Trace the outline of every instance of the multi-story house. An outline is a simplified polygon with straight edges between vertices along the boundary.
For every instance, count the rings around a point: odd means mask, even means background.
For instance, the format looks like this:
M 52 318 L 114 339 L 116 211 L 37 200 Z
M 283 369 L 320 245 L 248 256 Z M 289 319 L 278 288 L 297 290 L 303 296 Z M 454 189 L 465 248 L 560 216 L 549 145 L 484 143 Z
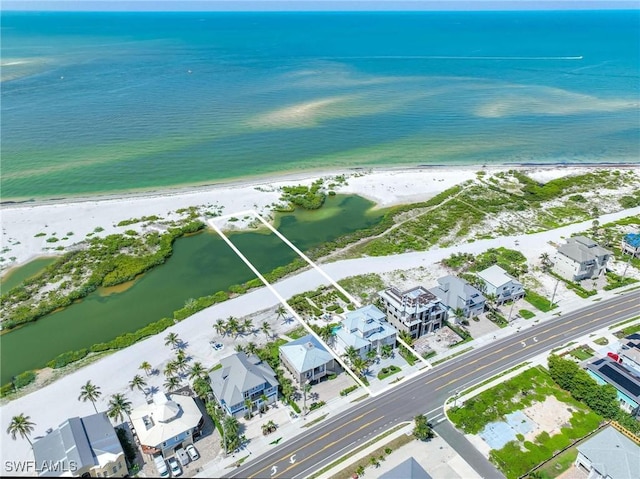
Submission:
M 414 339 L 442 327 L 447 318 L 447 307 L 432 293 L 420 285 L 409 290 L 402 292 L 394 287 L 389 288 L 378 293 L 386 313 L 387 321 L 393 325 L 397 330 L 409 333 Z
M 221 363 L 222 367 L 210 373 L 209 376 L 213 394 L 217 401 L 229 415 L 240 416 L 255 408 L 259 408 L 263 403 L 270 404 L 276 402 L 279 383 L 276 378 L 276 374 L 270 366 L 254 355 L 250 355 L 240 352 L 222 359 Z M 246 401 L 250 401 L 250 407 Z
M 114 429 L 106 414 L 103 412 L 82 418 L 76 417 L 67 420 L 54 430 L 50 430 L 47 435 L 34 441 L 33 446 L 34 457 L 39 476 L 104 477 L 124 477 L 128 475 L 124 452 Z
M 497 304 L 502 304 L 507 301 L 511 300 L 515 301 L 524 297 L 525 291 L 522 284 L 498 265 L 494 265 L 476 274 L 482 280 L 483 284 L 482 290 L 485 296 L 494 295 Z
M 438 279 L 439 286 L 429 289 L 449 310 L 449 317 L 453 316 L 453 312 L 457 310 L 461 310 L 466 318 L 479 315 L 484 311 L 486 299 L 479 290 L 472 286 L 466 280 L 450 275 Z
M 287 343 L 279 347 L 279 356 L 282 363 L 292 374 L 298 383 L 302 384 L 307 381 L 311 383 L 319 381 L 330 373 L 335 373 L 339 372 L 340 368 L 332 354 L 325 349 L 317 338 L 312 335 L 308 335 Z
M 577 236 L 567 239 L 566 244 L 562 245 L 558 248 L 553 260 L 553 271 L 563 278 L 569 281 L 578 281 L 597 278 L 605 273 L 608 260 L 612 256 L 612 252 L 601 247 L 594 241 L 589 238 L 582 236 Z
M 363 359 L 369 351 L 373 350 L 380 353 L 383 346 L 388 345 L 394 347 L 396 342 L 397 332 L 394 327 L 385 321 L 385 314 L 373 305 L 369 305 L 345 314 L 345 318 L 342 322 L 340 328 L 335 331 L 335 345 L 336 349 L 339 354 L 345 354 L 350 347 L 354 348 Z
M 640 256 L 640 234 L 634 233 L 628 233 L 622 238 L 621 247 L 622 252 L 626 254 L 630 254 L 634 256 Z

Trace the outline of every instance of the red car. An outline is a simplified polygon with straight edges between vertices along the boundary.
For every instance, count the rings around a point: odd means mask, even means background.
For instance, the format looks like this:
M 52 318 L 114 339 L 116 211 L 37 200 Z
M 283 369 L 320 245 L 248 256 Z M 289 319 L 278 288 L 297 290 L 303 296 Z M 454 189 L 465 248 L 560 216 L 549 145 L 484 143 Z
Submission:
M 607 355 L 609 357 L 615 361 L 619 363 L 622 363 L 622 359 L 620 358 L 618 354 L 612 352 L 608 352 Z

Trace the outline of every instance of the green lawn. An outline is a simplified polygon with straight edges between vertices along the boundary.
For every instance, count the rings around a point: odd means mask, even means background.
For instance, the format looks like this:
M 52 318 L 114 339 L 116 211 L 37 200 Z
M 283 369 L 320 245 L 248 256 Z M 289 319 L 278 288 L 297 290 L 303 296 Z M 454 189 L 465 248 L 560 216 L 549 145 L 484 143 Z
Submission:
M 596 344 L 603 346 L 607 345 L 610 342 L 604 337 L 600 337 L 602 338 L 595 339 L 594 342 Z
M 621 330 L 615 334 L 617 337 L 622 338 L 629 335 L 640 332 L 640 323 L 638 324 L 626 327 Z
M 540 479 L 553 479 L 569 469 L 576 460 L 578 453 L 576 445 L 562 452 L 538 470 L 540 474 Z
M 531 319 L 531 318 L 535 317 L 535 313 L 525 309 L 520 309 L 519 312 L 520 316 L 526 320 L 527 319 Z
M 587 360 L 588 359 L 594 356 L 594 352 L 589 347 L 585 346 L 581 346 L 581 347 L 574 349 L 568 353 L 571 355 L 581 361 Z
M 550 300 L 534 292 L 535 291 L 528 290 L 525 295 L 524 299 L 537 309 L 543 312 L 548 312 L 552 309 L 558 306 L 554 304 L 553 308 L 550 307 Z
M 543 367 L 537 367 L 528 370 L 515 377 L 488 390 L 469 400 L 461 407 L 451 408 L 448 413 L 450 419 L 466 433 L 478 434 L 489 422 L 501 420 L 508 413 L 524 409 L 536 402 L 541 402 L 551 395 L 575 409 L 568 425 L 562 428 L 560 432 L 552 436 L 545 432 L 540 433 L 533 442 L 517 440 L 507 443 L 501 450 L 491 450 L 490 458 L 505 475 L 509 479 L 515 479 L 526 473 L 539 464 L 549 459 L 556 453 L 596 429 L 602 420 L 602 418 L 572 398 L 570 394 L 557 386 Z
M 385 379 L 386 378 L 401 371 L 401 370 L 402 369 L 395 365 L 391 365 L 391 366 L 383 368 L 378 374 L 377 376 L 379 380 Z

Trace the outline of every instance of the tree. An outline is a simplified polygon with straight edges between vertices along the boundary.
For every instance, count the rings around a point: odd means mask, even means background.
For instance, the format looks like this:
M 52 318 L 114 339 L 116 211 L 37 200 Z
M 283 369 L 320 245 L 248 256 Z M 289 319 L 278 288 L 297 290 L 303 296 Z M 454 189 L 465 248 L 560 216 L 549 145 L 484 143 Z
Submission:
M 422 440 L 427 440 L 433 438 L 435 434 L 431 428 L 428 423 L 427 417 L 424 415 L 417 415 L 414 419 L 415 424 L 413 434 L 417 439 Z
M 308 413 L 306 403 L 307 398 L 307 394 L 311 391 L 311 385 L 308 381 L 308 380 L 303 383 L 302 389 L 303 393 L 303 412 L 305 416 Z
M 177 347 L 180 341 L 178 336 L 175 332 L 171 332 L 164 338 L 165 340 L 165 346 L 170 345 L 172 349 L 178 348 Z
M 146 374 L 148 376 L 152 369 L 152 367 L 150 363 L 146 361 L 144 361 L 139 367 L 139 369 L 143 370 Z
M 543 271 L 547 272 L 551 264 L 550 255 L 545 252 L 541 254 L 539 258 L 541 262 Z
M 370 460 L 370 464 L 374 467 L 376 468 L 380 467 L 380 462 L 378 458 L 374 456 L 371 456 Z
M 368 369 L 368 365 L 366 361 L 359 356 L 358 356 L 353 360 L 352 365 L 352 367 L 355 373 L 360 376 L 363 377 L 366 373 Z
M 235 345 L 234 350 L 239 353 L 241 352 L 245 352 L 245 347 L 241 344 L 239 343 Z
M 253 404 L 250 398 L 246 398 L 244 402 L 245 409 L 247 409 L 247 414 L 249 415 L 249 419 L 253 417 L 252 410 L 253 412 Z
M 25 416 L 24 413 L 19 414 L 19 415 L 12 417 L 9 427 L 7 429 L 7 434 L 10 434 L 13 440 L 16 440 L 16 436 L 19 435 L 23 438 L 27 440 L 32 447 L 33 445 L 29 437 L 29 435 L 33 432 L 35 424 L 30 420 L 30 416 Z
M 364 476 L 365 472 L 365 469 L 363 465 L 361 465 L 356 468 L 356 473 L 358 476 L 359 477 Z
M 367 352 L 366 354 L 367 360 L 372 361 L 376 358 L 377 354 L 376 350 L 372 349 L 368 351 Z
M 172 392 L 176 390 L 181 386 L 181 382 L 179 378 L 175 376 L 168 376 L 166 380 L 163 385 L 167 390 L 167 391 Z
M 195 379 L 205 377 L 207 373 L 207 371 L 200 362 L 195 362 L 191 367 L 189 371 L 189 378 L 191 379 Z
M 165 377 L 170 377 L 175 375 L 178 371 L 179 370 L 178 365 L 175 361 L 169 361 L 166 365 L 163 372 L 164 372 Z
M 393 351 L 393 349 L 392 345 L 386 344 L 384 346 L 383 344 L 381 351 L 382 357 L 386 358 L 390 357 Z
M 228 415 L 223 418 L 221 422 L 223 431 L 223 439 L 222 444 L 227 454 L 230 449 L 232 451 L 238 448 L 241 444 L 241 438 L 239 434 L 239 430 L 240 426 L 237 419 L 234 416 Z
M 96 386 L 89 380 L 86 384 L 81 387 L 80 392 L 81 390 L 78 400 L 83 402 L 90 401 L 92 402 L 96 415 L 98 413 L 95 403 L 99 398 L 102 394 L 100 391 L 100 387 Z
M 466 317 L 464 310 L 461 308 L 457 308 L 453 310 L 452 314 L 454 317 L 456 321 L 456 323 L 462 320 Z
M 112 395 L 109 401 L 107 413 L 109 417 L 118 421 L 123 421 L 126 416 L 128 419 L 132 409 L 132 405 L 125 395 L 120 393 L 117 393 Z
M 357 357 L 359 357 L 358 351 L 352 346 L 349 346 L 345 351 L 344 356 L 348 359 L 349 363 L 353 365 L 354 362 Z
M 253 322 L 250 318 L 246 318 L 243 322 L 241 328 L 244 333 L 244 334 L 248 334 L 252 332 L 253 328 Z
M 260 397 L 261 404 L 260 408 L 261 412 L 262 412 L 268 408 L 268 402 L 269 398 L 268 397 L 266 394 L 262 393 Z
M 174 361 L 175 366 L 177 370 L 181 372 L 188 368 L 188 359 L 183 355 L 177 357 Z
M 240 324 L 236 318 L 232 316 L 230 316 L 227 320 L 226 324 L 227 332 L 231 335 L 237 336 L 239 334 L 240 330 Z
M 497 296 L 493 293 L 489 293 L 491 294 L 485 294 L 486 303 L 489 310 L 494 312 L 497 304 Z
M 265 320 L 262 324 L 261 331 L 264 333 L 266 338 L 268 339 L 270 336 L 271 332 L 271 328 L 270 324 L 266 321 Z
M 129 383 L 130 390 L 132 390 L 135 388 L 140 389 L 138 390 L 143 391 L 143 389 L 147 384 L 147 383 L 143 377 L 139 375 L 135 375 L 134 377 Z
M 287 310 L 283 305 L 279 305 L 276 310 L 277 319 L 279 320 L 283 318 L 286 320 Z
M 205 399 L 209 398 L 209 397 L 212 392 L 209 382 L 203 377 L 197 377 L 193 383 L 193 390 L 200 398 Z
M 412 336 L 409 332 L 403 330 L 399 332 L 399 338 L 403 341 L 408 345 L 410 346 L 413 344 L 414 340 Z
M 225 335 L 226 331 L 226 324 L 224 320 L 219 318 L 213 326 L 214 330 L 215 329 L 218 334 Z
M 258 350 L 257 344 L 253 342 L 249 342 L 246 346 L 245 348 L 245 352 L 248 354 L 257 354 Z

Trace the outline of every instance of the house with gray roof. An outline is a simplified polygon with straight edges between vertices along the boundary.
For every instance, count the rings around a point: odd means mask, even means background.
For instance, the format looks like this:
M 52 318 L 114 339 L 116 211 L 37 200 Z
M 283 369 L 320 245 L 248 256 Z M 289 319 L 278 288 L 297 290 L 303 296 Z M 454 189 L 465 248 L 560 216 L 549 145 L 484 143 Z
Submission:
M 337 373 L 341 369 L 332 354 L 328 352 L 317 338 L 312 335 L 308 335 L 287 343 L 279 347 L 279 356 L 282 363 L 292 374 L 298 383 L 301 384 L 307 381 L 314 383 L 320 380 L 330 373 Z
M 368 305 L 345 314 L 345 318 L 342 322 L 340 327 L 335 333 L 335 346 L 338 353 L 342 355 L 352 346 L 362 358 L 365 358 L 367 353 L 372 350 L 376 351 L 380 353 L 383 346 L 388 345 L 395 347 L 397 334 L 397 330 L 385 320 L 386 316 L 383 312 L 373 305 Z
M 466 318 L 479 315 L 484 311 L 486 299 L 479 290 L 472 286 L 465 280 L 452 275 L 437 279 L 439 286 L 429 289 L 448 309 L 450 317 L 455 310 L 461 310 Z
M 496 299 L 496 304 L 502 304 L 507 301 L 511 300 L 515 301 L 524 297 L 525 291 L 522 284 L 515 278 L 498 265 L 494 265 L 476 274 L 482 280 L 483 284 L 482 290 L 485 295 L 494 295 Z
M 392 469 L 380 475 L 378 479 L 433 479 L 418 462 L 412 457 L 410 457 L 399 464 Z
M 629 479 L 638 477 L 640 470 L 640 446 L 614 428 L 609 426 L 583 443 L 577 446 L 578 455 L 574 464 L 578 468 L 583 469 L 588 475 L 588 479 Z
M 229 415 L 240 416 L 250 412 L 244 401 L 251 400 L 251 409 L 258 408 L 264 403 L 271 404 L 276 401 L 279 383 L 276 378 L 276 374 L 270 366 L 254 355 L 247 356 L 243 351 L 221 359 L 222 367 L 209 374 L 210 382 L 214 396 L 218 402 Z M 267 399 L 263 402 L 263 394 Z
M 57 428 L 33 442 L 33 451 L 36 465 L 40 476 L 105 477 L 124 477 L 128 475 L 128 471 L 123 450 L 115 431 L 106 414 L 103 412 L 82 418 L 76 417 L 68 419 Z
M 442 327 L 447 318 L 447 308 L 436 295 L 421 286 L 418 286 L 402 292 L 393 286 L 377 293 L 386 312 L 387 321 L 398 330 L 407 332 L 415 339 Z
M 576 236 L 566 240 L 566 244 L 562 245 L 558 248 L 554 257 L 552 270 L 561 277 L 569 281 L 579 281 L 597 278 L 605 273 L 608 260 L 612 256 L 612 252 L 601 247 L 593 240 L 584 236 Z

